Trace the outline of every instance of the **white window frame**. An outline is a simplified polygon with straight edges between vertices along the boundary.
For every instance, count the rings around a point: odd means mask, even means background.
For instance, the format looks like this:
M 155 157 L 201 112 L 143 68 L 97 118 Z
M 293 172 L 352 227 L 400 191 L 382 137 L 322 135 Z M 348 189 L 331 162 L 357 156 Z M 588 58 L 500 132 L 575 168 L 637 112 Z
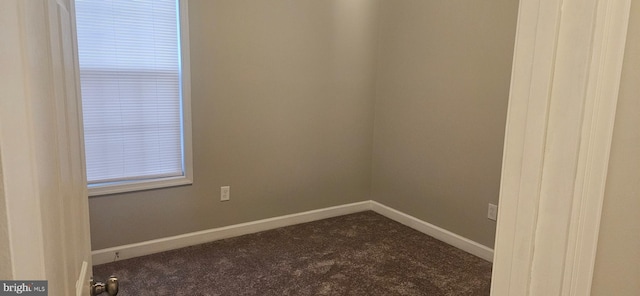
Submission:
M 182 74 L 181 79 L 182 115 L 183 167 L 183 176 L 164 177 L 151 179 L 125 181 L 109 183 L 88 185 L 88 192 L 89 196 L 97 196 L 138 191 L 188 185 L 193 184 L 193 169 L 192 146 L 191 103 L 190 62 L 188 8 L 188 0 L 179 0 L 179 6 L 180 40 L 181 68 Z

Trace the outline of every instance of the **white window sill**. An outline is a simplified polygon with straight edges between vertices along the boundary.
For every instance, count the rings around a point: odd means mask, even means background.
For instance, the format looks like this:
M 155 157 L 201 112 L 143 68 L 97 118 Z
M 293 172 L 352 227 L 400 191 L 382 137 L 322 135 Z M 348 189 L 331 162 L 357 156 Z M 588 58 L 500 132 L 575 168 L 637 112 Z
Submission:
M 193 183 L 192 179 L 184 176 L 179 176 L 177 177 L 160 178 L 156 179 L 122 182 L 116 183 L 112 183 L 101 185 L 90 185 L 88 188 L 88 192 L 89 196 L 97 196 L 121 193 L 133 192 L 138 191 L 171 187 L 186 185 L 189 185 Z

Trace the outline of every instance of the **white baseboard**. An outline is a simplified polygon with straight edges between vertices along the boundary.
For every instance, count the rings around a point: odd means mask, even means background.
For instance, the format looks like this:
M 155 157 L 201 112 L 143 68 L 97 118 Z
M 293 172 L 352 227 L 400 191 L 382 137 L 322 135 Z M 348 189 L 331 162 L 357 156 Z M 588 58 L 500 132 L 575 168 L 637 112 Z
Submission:
M 375 201 L 370 201 L 372 210 L 388 218 L 412 228 L 453 246 L 490 262 L 493 262 L 493 249 L 434 225 L 426 222 L 419 219 L 396 210 Z
M 269 230 L 277 228 L 329 218 L 370 210 L 374 211 L 388 218 L 426 234 L 476 256 L 491 262 L 493 258 L 493 250 L 485 246 L 396 210 L 374 201 L 360 202 L 326 208 L 239 224 L 190 233 L 169 237 L 93 251 L 92 256 L 93 265 L 98 265 L 115 261 L 115 253 L 119 252 L 118 260 L 123 260 L 205 243 L 227 238 Z
M 118 260 L 122 260 L 171 250 L 205 243 L 227 238 L 264 231 L 287 226 L 319 220 L 364 211 L 371 210 L 371 206 L 370 201 L 360 202 L 326 208 L 260 220 L 196 232 L 131 244 L 92 251 L 92 257 L 93 265 L 97 265 L 115 261 L 115 253 L 119 252 Z

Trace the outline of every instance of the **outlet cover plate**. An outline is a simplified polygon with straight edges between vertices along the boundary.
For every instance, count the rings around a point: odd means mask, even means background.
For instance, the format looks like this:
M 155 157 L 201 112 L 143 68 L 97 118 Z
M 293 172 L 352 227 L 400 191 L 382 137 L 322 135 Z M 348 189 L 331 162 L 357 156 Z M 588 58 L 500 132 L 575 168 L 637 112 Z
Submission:
M 228 201 L 230 198 L 230 186 L 223 186 L 221 187 L 220 196 L 220 200 L 223 201 Z
M 487 218 L 491 220 L 496 221 L 497 219 L 497 213 L 498 209 L 497 205 L 489 203 L 488 208 L 488 213 Z

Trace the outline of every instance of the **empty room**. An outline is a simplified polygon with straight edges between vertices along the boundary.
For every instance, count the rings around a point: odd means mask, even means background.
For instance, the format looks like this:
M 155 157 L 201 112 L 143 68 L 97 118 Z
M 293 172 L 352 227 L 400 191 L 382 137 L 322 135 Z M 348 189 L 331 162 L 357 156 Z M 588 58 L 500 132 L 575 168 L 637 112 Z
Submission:
M 640 219 L 639 100 L 636 80 L 640 78 L 640 0 L 139 0 L 7 0 L 0 2 L 2 68 L 0 114 L 0 278 L 7 294 L 23 286 L 47 288 L 49 295 L 630 295 L 640 295 Z

